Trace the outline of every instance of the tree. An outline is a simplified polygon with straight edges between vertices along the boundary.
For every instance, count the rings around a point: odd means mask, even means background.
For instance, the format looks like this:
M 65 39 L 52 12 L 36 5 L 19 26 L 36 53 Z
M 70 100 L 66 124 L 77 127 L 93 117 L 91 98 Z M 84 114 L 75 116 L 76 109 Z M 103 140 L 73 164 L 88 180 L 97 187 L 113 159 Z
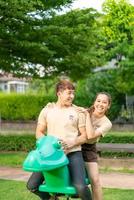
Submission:
M 100 63 L 101 58 L 99 50 L 97 46 L 97 34 L 96 29 L 98 28 L 96 19 L 99 15 L 92 9 L 71 11 L 65 14 L 57 14 L 57 10 L 61 9 L 65 6 L 69 5 L 73 0 L 60 0 L 56 1 L 38 0 L 31 0 L 27 1 L 23 0 L 0 0 L 0 20 L 1 24 L 0 27 L 1 31 L 0 36 L 1 49 L 0 50 L 0 67 L 6 71 L 11 72 L 20 76 L 26 76 L 28 75 L 36 77 L 40 76 L 45 77 L 56 76 L 62 74 L 68 75 L 69 76 L 76 80 L 83 77 L 90 72 L 92 68 Z
M 48 24 L 49 19 L 54 12 L 53 9 L 57 10 L 61 9 L 61 7 L 66 5 L 73 0 L 61 0 L 57 1 L 37 0 L 38 1 L 32 0 L 27 1 L 23 0 L 1 0 L 0 3 L 0 44 L 1 48 L 0 51 L 0 67 L 6 71 L 16 73 L 20 75 L 29 74 L 36 74 L 37 70 L 34 65 L 38 64 L 36 63 L 43 64 L 47 60 L 53 55 L 53 51 L 49 50 L 47 46 L 42 42 L 41 33 L 44 34 L 42 27 Z
M 95 99 L 96 94 L 100 92 L 107 92 L 111 95 L 112 99 L 112 104 L 108 114 L 111 120 L 113 120 L 117 118 L 118 117 L 123 104 L 125 104 L 125 95 L 123 92 L 119 92 L 119 91 L 115 84 L 117 77 L 116 73 L 112 70 L 107 70 L 109 71 L 103 71 L 97 72 L 93 74 L 90 74 L 88 78 L 83 81 L 79 81 L 78 83 L 77 90 L 77 94 L 76 99 L 81 99 L 81 103 L 83 101 L 84 106 L 88 107 L 92 105 Z M 77 101 L 76 102 L 77 104 Z
M 133 94 L 134 90 L 134 82 L 133 84 L 134 76 L 134 24 L 134 6 L 129 3 L 129 1 L 125 0 L 106 0 L 103 6 L 104 15 L 103 18 L 103 28 L 104 32 L 103 32 L 105 40 L 105 47 L 107 59 L 116 58 L 117 60 L 117 73 L 118 77 L 115 84 L 118 89 L 121 92 Z

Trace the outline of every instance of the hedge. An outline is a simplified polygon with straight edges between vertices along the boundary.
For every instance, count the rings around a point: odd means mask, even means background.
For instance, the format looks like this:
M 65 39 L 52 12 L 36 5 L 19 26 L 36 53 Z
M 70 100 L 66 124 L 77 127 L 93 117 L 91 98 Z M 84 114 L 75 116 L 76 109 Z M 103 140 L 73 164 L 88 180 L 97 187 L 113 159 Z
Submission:
M 27 152 L 33 149 L 35 149 L 35 144 L 36 142 L 35 135 L 5 135 L 0 135 L 0 151 L 25 151 Z M 134 143 L 134 137 L 130 135 L 126 136 L 112 136 L 108 135 L 110 136 L 105 137 L 100 140 L 100 142 L 107 143 Z
M 0 93 L 0 116 L 2 120 L 14 121 L 18 120 L 19 121 L 23 121 L 36 120 L 38 115 L 41 110 L 48 102 L 52 102 L 56 100 L 56 97 L 54 93 L 52 96 L 48 95 L 42 96 L 44 95 L 26 94 L 14 94 L 16 93 L 6 94 Z M 81 106 L 88 107 L 89 105 L 89 97 L 88 99 L 86 95 L 85 97 L 81 95 L 76 95 L 76 97 L 74 103 Z M 111 116 L 112 115 L 109 115 L 110 119 L 112 119 Z
M 35 147 L 36 140 L 34 135 L 6 135 L 8 136 L 1 135 L 0 138 L 0 151 L 23 151 L 27 152 L 36 148 Z
M 25 120 L 23 121 L 32 120 L 36 120 L 39 113 L 42 108 L 49 102 L 50 102 L 54 101 L 54 97 L 48 96 L 35 95 L 13 94 L 4 95 L 6 94 L 0 94 L 0 111 L 1 119 L 4 120 Z
M 132 143 L 133 145 L 134 141 L 134 135 L 127 135 L 129 136 L 125 135 L 122 134 L 122 136 L 120 135 L 109 135 L 111 134 L 107 135 L 106 137 L 102 137 L 99 142 L 102 143 L 125 143 L 123 144 L 128 143 Z

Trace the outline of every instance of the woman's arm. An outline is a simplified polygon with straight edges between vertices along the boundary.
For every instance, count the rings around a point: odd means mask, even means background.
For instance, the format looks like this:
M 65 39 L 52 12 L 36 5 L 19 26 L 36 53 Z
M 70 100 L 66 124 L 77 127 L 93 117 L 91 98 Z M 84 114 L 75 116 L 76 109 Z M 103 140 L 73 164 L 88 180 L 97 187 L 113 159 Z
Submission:
M 95 139 L 105 135 L 105 133 L 109 131 L 111 129 L 112 125 L 112 124 L 109 119 L 104 123 L 102 123 L 100 127 L 96 129 L 94 129 L 92 125 L 91 122 L 91 118 L 90 121 L 87 117 L 86 129 L 87 133 L 87 138 L 90 140 L 91 139 Z M 90 137 L 90 130 L 91 128 L 88 127 L 91 127 L 92 126 L 92 128 L 91 132 L 93 129 L 93 137 L 92 138 L 88 137 L 88 134 Z
M 91 122 L 90 114 L 86 111 L 85 110 L 86 116 L 86 129 L 87 139 L 91 139 L 95 138 L 95 132 Z

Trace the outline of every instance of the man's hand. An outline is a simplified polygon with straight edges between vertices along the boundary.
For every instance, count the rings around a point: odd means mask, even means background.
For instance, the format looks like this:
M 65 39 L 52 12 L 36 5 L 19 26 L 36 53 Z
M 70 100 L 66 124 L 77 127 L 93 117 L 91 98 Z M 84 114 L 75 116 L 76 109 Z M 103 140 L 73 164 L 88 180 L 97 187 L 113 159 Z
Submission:
M 61 139 L 59 139 L 60 144 L 61 143 L 63 151 L 65 152 L 65 154 L 69 153 L 70 149 L 72 149 L 75 145 L 75 140 L 73 140 L 69 139 L 65 141 Z

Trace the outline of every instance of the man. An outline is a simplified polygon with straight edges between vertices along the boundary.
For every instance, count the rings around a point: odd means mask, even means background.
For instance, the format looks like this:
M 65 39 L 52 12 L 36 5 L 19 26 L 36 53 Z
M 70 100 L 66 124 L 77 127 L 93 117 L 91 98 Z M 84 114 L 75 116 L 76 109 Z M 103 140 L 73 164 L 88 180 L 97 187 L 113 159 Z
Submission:
M 56 86 L 57 103 L 49 103 L 46 107 L 42 109 L 38 118 L 38 122 L 36 132 L 36 138 L 38 139 L 46 134 L 55 136 L 61 141 L 63 148 L 69 160 L 69 170 L 71 177 L 72 183 L 76 189 L 80 198 L 83 200 L 91 200 L 91 194 L 89 189 L 85 182 L 85 169 L 81 151 L 81 144 L 86 143 L 86 132 L 85 128 L 86 118 L 85 114 L 82 112 L 77 112 L 76 106 L 72 105 L 74 97 L 75 88 L 72 83 L 66 80 L 62 80 Z M 32 192 L 39 196 L 43 200 L 47 200 L 51 197 L 48 193 L 40 192 L 38 189 L 39 186 L 44 180 L 42 173 L 33 173 L 30 178 L 27 184 L 28 189 Z

